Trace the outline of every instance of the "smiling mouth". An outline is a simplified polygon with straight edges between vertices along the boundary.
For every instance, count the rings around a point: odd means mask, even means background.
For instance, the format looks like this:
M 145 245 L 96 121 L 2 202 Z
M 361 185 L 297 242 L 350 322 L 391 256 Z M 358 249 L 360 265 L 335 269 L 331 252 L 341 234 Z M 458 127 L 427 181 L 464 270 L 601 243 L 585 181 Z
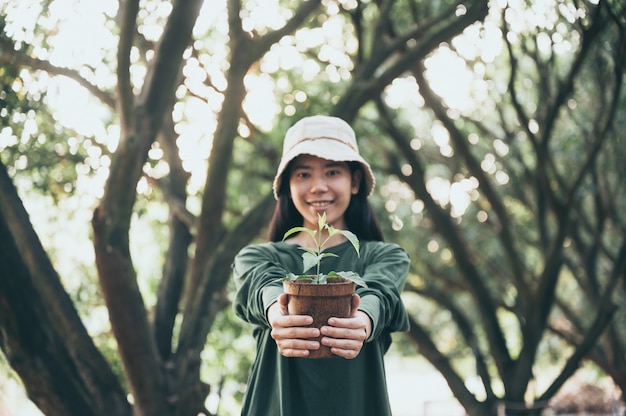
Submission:
M 327 207 L 331 205 L 332 201 L 312 201 L 308 203 L 310 204 L 309 205 L 315 208 L 323 208 Z

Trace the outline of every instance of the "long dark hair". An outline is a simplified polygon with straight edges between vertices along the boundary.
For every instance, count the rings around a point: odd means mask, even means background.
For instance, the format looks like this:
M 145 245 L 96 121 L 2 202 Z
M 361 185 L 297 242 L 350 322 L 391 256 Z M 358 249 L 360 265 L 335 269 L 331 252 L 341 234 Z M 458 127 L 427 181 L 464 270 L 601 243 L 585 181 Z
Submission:
M 359 162 L 347 162 L 352 175 L 357 171 L 361 171 L 361 182 L 358 193 L 351 196 L 350 202 L 344 214 L 344 219 L 348 230 L 352 232 L 362 241 L 385 241 L 378 221 L 367 198 L 367 188 L 363 168 Z M 268 229 L 267 240 L 275 242 L 282 241 L 285 232 L 294 227 L 303 225 L 303 217 L 297 210 L 289 195 L 289 179 L 292 163 L 284 170 L 278 191 L 278 199 Z

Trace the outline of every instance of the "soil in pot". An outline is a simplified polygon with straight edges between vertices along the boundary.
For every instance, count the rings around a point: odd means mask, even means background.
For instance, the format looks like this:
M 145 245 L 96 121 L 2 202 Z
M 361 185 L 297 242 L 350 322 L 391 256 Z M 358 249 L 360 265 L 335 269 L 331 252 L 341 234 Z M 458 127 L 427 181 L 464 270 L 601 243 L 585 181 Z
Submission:
M 284 292 L 288 294 L 288 308 L 289 314 L 305 315 L 309 315 L 313 317 L 314 321 L 310 326 L 319 328 L 327 324 L 329 317 L 338 317 L 342 318 L 349 317 L 351 313 L 351 299 L 356 287 L 355 283 L 346 279 L 329 279 L 328 284 L 312 284 L 307 281 L 283 281 L 283 286 Z M 310 351 L 309 358 L 327 358 L 336 357 L 327 346 L 321 345 L 319 349 Z M 316 338 L 319 342 L 321 337 Z

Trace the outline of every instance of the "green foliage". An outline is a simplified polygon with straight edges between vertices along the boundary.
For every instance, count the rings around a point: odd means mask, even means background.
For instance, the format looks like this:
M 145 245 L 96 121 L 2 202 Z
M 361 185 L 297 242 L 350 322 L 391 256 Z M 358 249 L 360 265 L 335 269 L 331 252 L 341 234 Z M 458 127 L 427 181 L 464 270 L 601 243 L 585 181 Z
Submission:
M 303 227 L 294 227 L 290 229 L 284 234 L 283 241 L 293 234 L 304 233 L 310 236 L 314 244 L 314 249 L 301 246 L 299 248 L 305 252 L 302 254 L 303 264 L 303 273 L 315 268 L 315 275 L 297 275 L 290 273 L 282 279 L 294 281 L 299 280 L 306 280 L 313 284 L 326 284 L 334 278 L 341 277 L 352 281 L 363 287 L 367 287 L 366 283 L 357 273 L 350 271 L 332 271 L 327 274 L 321 274 L 321 262 L 323 258 L 332 257 L 337 257 L 335 253 L 324 252 L 324 248 L 331 238 L 338 235 L 345 237 L 351 244 L 358 256 L 360 247 L 359 241 L 356 235 L 348 230 L 343 230 L 337 229 L 326 223 L 326 212 L 321 215 L 318 214 L 318 229 L 314 230 Z M 323 241 L 322 238 L 323 231 L 327 233 L 327 237 Z
M 54 111 L 47 106 L 47 91 L 36 88 L 31 74 L 21 72 L 13 62 L 0 65 L 0 150 L 2 161 L 14 174 L 20 171 L 20 177 L 29 179 L 21 182 L 39 191 L 50 195 L 56 200 L 75 191 L 78 177 L 80 171 L 93 169 L 86 160 L 88 156 L 87 149 L 93 145 L 92 141 L 64 126 L 56 119 Z M 0 43 L 4 45 L 13 43 L 5 31 L 5 16 L 0 14 Z M 28 53 L 32 46 L 22 42 L 19 53 Z
M 93 171 L 88 161 L 88 148 L 96 145 L 90 140 L 60 125 L 54 118 L 45 104 L 45 93 L 35 98 L 27 93 L 21 94 L 19 89 L 14 87 L 22 85 L 23 79 L 10 72 L 8 67 L 0 68 L 0 81 L 3 87 L 0 97 L 3 107 L 0 111 L 2 128 L 0 139 L 0 148 L 3 163 L 14 173 L 19 172 L 22 178 L 28 177 L 29 186 L 51 196 L 56 200 L 75 191 L 79 172 L 84 170 Z

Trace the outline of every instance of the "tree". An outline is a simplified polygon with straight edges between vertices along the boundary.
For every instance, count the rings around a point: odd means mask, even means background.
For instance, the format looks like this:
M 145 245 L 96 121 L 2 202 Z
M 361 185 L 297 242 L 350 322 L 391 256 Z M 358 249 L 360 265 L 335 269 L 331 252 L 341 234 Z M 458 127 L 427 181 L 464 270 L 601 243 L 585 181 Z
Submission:
M 323 9 L 320 1 L 286 2 L 279 10 L 284 20 L 275 30 L 267 25 L 250 26 L 254 5 L 234 0 L 227 1 L 228 36 L 224 37 L 215 26 L 201 34 L 198 23 L 203 1 L 146 2 L 120 1 L 116 16 L 103 21 L 117 36 L 117 47 L 103 52 L 105 63 L 117 62 L 111 73 L 116 81 L 109 88 L 98 80 L 103 68 L 58 66 L 37 54 L 52 50 L 53 32 L 39 24 L 31 41 L 3 34 L 0 63 L 18 80 L 28 74 L 44 73 L 73 78 L 116 115 L 111 123 L 119 128 L 119 140 L 109 155 L 108 177 L 92 219 L 96 267 L 99 285 L 123 367 L 123 379 L 119 379 L 90 336 L 34 229 L 13 182 L 21 172 L 18 164 L 0 168 L 0 308 L 0 347 L 23 381 L 30 397 L 47 415 L 187 415 L 210 412 L 203 406 L 209 388 L 200 378 L 201 352 L 217 315 L 226 307 L 230 260 L 238 250 L 256 236 L 268 218 L 273 203 L 269 186 L 260 186 L 262 197 L 233 201 L 236 190 L 254 189 L 260 182 L 249 179 L 271 170 L 255 159 L 254 167 L 239 165 L 254 155 L 276 165 L 279 131 L 269 135 L 253 123 L 244 106 L 247 97 L 246 78 L 252 74 L 262 75 L 262 61 L 275 45 L 301 30 L 314 30 L 333 17 L 346 23 L 345 33 L 352 34 L 359 45 L 354 51 L 340 50 L 349 60 L 341 70 L 353 73 L 348 81 L 338 86 L 327 84 L 328 96 L 319 95 L 320 102 L 336 102 L 332 112 L 352 122 L 365 103 L 381 95 L 386 87 L 439 46 L 488 13 L 486 1 L 473 1 L 469 5 L 421 2 L 327 3 Z M 155 203 L 136 191 L 145 181 L 169 206 L 167 247 L 155 305 L 147 306 L 138 282 L 129 240 L 138 203 Z M 199 195 L 189 195 L 189 175 L 176 147 L 178 131 L 190 120 L 175 117 L 177 105 L 184 106 L 199 98 L 216 110 L 205 184 Z M 201 64 L 212 52 L 212 42 L 225 42 L 228 49 L 227 61 L 219 74 Z M 169 173 L 158 178 L 150 168 L 160 161 L 149 157 L 154 148 L 161 151 Z M 309 48 L 315 62 L 337 69 L 337 65 L 325 61 L 321 44 Z M 207 74 L 204 86 L 195 85 L 186 70 L 199 69 Z M 53 17 L 53 2 L 44 2 L 40 17 Z M 190 198 L 199 199 L 199 214 L 193 215 L 187 207 Z M 155 42 L 146 32 L 150 25 L 162 28 Z M 159 6 L 171 9 L 162 22 L 154 11 Z M 298 116 L 318 108 L 306 99 Z M 245 160 L 236 158 L 235 148 L 248 156 Z M 281 128 L 291 121 L 288 117 L 277 124 Z M 132 405 L 127 399 L 127 388 L 132 397 Z
M 430 110 L 437 128 L 425 133 L 421 118 L 394 114 L 382 99 L 376 103 L 389 135 L 403 152 L 389 151 L 387 167 L 414 192 L 407 199 L 417 210 L 395 214 L 403 222 L 419 224 L 406 237 L 423 236 L 423 249 L 415 252 L 417 276 L 407 288 L 423 302 L 433 303 L 436 312 L 425 314 L 423 308 L 416 307 L 409 336 L 419 345 L 420 352 L 444 375 L 456 397 L 471 415 L 494 414 L 499 406 L 512 414 L 538 414 L 586 358 L 595 362 L 624 390 L 623 371 L 624 332 L 623 316 L 626 263 L 623 168 L 616 163 L 623 158 L 624 140 L 619 128 L 624 112 L 623 78 L 626 47 L 623 15 L 615 5 L 602 1 L 597 4 L 556 2 L 534 10 L 504 6 L 499 19 L 508 62 L 485 68 L 483 82 L 491 83 L 493 100 L 485 100 L 477 111 L 464 113 L 447 105 L 428 81 L 424 65 L 418 61 L 413 73 L 426 109 Z M 563 349 L 551 355 L 558 360 L 558 376 L 545 380 L 540 366 L 553 347 Z M 474 373 L 480 387 L 470 390 L 465 381 Z M 473 57 L 465 57 L 468 68 L 477 65 Z M 555 347 L 554 333 L 563 341 Z M 445 336 L 451 330 L 456 339 Z
M 43 2 L 32 32 L 8 30 L 22 1 L 1 8 L 0 75 L 3 79 L 0 190 L 0 347 L 36 404 L 48 415 L 209 414 L 203 403 L 210 388 L 201 376 L 202 352 L 228 302 L 229 264 L 238 249 L 261 235 L 273 204 L 270 187 L 284 129 L 302 115 L 328 111 L 354 124 L 363 150 L 380 176 L 375 201 L 388 234 L 408 248 L 414 260 L 406 297 L 413 324 L 408 338 L 444 376 L 455 396 L 471 415 L 495 414 L 498 406 L 522 413 L 536 414 L 586 359 L 592 360 L 624 389 L 624 228 L 623 139 L 619 129 L 624 117 L 624 14 L 619 2 L 549 2 L 529 5 L 418 1 L 328 2 L 282 2 L 272 13 L 278 22 L 258 20 L 256 3 L 228 0 L 224 9 L 196 1 L 158 2 L 122 1 L 115 12 L 103 12 L 102 29 L 117 36 L 115 45 L 101 50 L 95 61 L 65 68 L 46 58 L 55 51 L 55 2 Z M 25 178 L 60 202 L 84 176 L 105 172 L 107 178 L 93 213 L 92 228 L 96 267 L 85 272 L 98 276 L 100 301 L 106 304 L 116 347 L 105 350 L 86 329 L 84 306 L 64 284 L 49 247 L 44 247 L 22 202 L 31 196 L 19 189 Z M 114 144 L 67 130 L 45 103 L 46 94 L 29 86 L 46 75 L 73 79 L 110 111 L 105 131 L 120 131 Z M 161 274 L 155 280 L 155 301 L 143 288 L 131 241 L 142 213 L 156 206 L 167 206 L 167 218 L 157 225 L 164 239 Z M 181 153 L 192 126 L 201 123 L 208 132 L 193 151 L 209 143 L 201 187 Z M 462 75 L 475 105 L 459 102 L 462 91 L 445 92 Z M 434 63 L 443 56 L 462 67 L 440 79 Z M 270 84 L 261 105 L 253 106 L 253 82 Z M 554 360 L 559 367 L 558 376 L 547 381 L 540 374 Z M 271 112 L 269 128 L 255 117 L 260 110 Z M 481 387 L 468 389 L 466 380 L 474 375 Z M 200 102 L 202 117 L 195 121 L 191 112 Z

